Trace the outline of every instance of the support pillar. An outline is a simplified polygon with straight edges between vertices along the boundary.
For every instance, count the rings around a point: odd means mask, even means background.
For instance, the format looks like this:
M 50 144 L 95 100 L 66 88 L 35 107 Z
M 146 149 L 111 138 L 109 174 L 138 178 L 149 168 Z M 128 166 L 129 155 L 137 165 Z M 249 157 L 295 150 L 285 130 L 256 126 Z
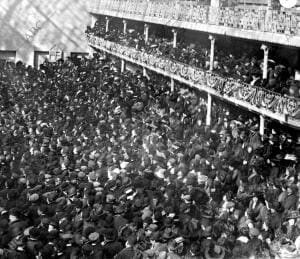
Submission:
M 89 56 L 89 58 L 93 58 L 93 56 L 94 52 L 95 52 L 93 48 L 89 46 L 88 50 Z
M 175 79 L 171 78 L 171 82 L 170 89 L 171 87 L 171 92 L 174 92 L 175 84 L 174 80 Z
M 93 28 L 94 27 L 97 20 L 95 17 L 96 16 L 91 15 L 91 27 Z
M 208 93 L 207 102 L 207 111 L 206 120 L 206 124 L 207 126 L 211 126 L 211 119 L 212 103 L 212 97 L 210 93 Z
M 173 48 L 176 48 L 177 46 L 177 30 L 176 29 L 172 29 L 173 37 Z
M 107 17 L 105 17 L 106 21 L 106 27 L 105 31 L 106 33 L 109 32 L 109 25 L 110 19 Z
M 149 25 L 148 24 L 144 24 L 144 35 L 145 43 L 148 43 L 149 39 Z
M 261 47 L 261 48 L 264 52 L 263 68 L 263 79 L 267 79 L 268 75 L 268 63 L 269 51 L 269 47 L 263 44 Z
M 265 18 L 266 24 L 270 23 L 268 22 L 272 23 L 272 16 L 273 4 L 273 0 L 268 0 L 267 2 L 267 6 Z
M 147 72 L 145 67 L 143 67 L 143 76 L 146 77 L 147 76 Z
M 295 70 L 295 74 L 294 77 L 296 81 L 300 81 L 300 70 Z
M 123 20 L 123 34 L 126 35 L 127 33 L 127 21 L 125 20 Z
M 126 62 L 123 58 L 121 61 L 121 73 L 124 73 L 126 69 Z
M 260 124 L 259 128 L 260 130 L 259 131 L 261 136 L 263 136 L 265 131 L 265 119 L 263 115 L 260 115 Z
M 214 67 L 214 54 L 215 50 L 214 52 L 215 48 L 215 37 L 213 35 L 209 35 L 209 39 L 211 42 L 210 58 L 210 71 L 212 71 Z
M 267 3 L 267 5 L 268 9 L 272 9 L 273 5 L 273 0 L 268 0 Z
M 211 0 L 211 7 L 214 7 L 219 8 L 220 6 L 220 0 Z

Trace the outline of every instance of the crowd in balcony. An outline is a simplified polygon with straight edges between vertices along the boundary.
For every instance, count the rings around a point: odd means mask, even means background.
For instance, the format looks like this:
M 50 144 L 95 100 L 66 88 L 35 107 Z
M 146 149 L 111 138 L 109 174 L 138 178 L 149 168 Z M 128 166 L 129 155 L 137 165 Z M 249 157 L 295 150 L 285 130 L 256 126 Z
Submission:
M 245 113 L 221 103 L 214 102 L 212 112 L 212 127 L 205 126 L 206 110 L 206 100 L 198 91 L 178 85 L 172 93 L 167 79 L 153 74 L 149 80 L 140 73 L 122 72 L 105 54 L 95 54 L 93 58 L 74 62 L 70 59 L 53 63 L 45 61 L 38 70 L 21 63 L 0 63 L 0 102 L 1 120 L 0 171 L 0 258 L 40 259 L 61 258 L 117 259 L 146 258 L 219 258 L 274 258 L 275 254 L 285 254 L 299 258 L 300 253 L 299 174 L 300 140 L 294 133 L 270 125 L 263 136 L 258 135 L 259 123 L 256 115 Z
M 289 66 L 278 63 L 271 59 L 268 62 L 268 67 L 267 78 L 263 80 L 263 60 L 252 54 L 251 44 L 246 45 L 247 50 L 243 51 L 243 46 L 239 46 L 240 52 L 235 52 L 218 48 L 215 49 L 213 68 L 213 72 L 225 77 L 235 79 L 240 82 L 246 83 L 256 87 L 261 87 L 265 89 L 279 93 L 283 95 L 299 98 L 300 94 L 300 81 L 295 80 L 295 69 Z M 154 35 L 150 35 L 148 42 L 145 42 L 145 36 L 137 30 L 129 29 L 126 34 L 117 26 L 111 26 L 108 32 L 106 32 L 106 26 L 98 20 L 93 28 L 88 27 L 87 32 L 111 41 L 117 42 L 140 50 L 150 54 L 164 57 L 206 70 L 210 70 L 210 47 L 197 44 L 186 43 L 183 38 L 179 38 L 177 44 L 176 48 L 173 48 L 173 44 L 172 40 Z

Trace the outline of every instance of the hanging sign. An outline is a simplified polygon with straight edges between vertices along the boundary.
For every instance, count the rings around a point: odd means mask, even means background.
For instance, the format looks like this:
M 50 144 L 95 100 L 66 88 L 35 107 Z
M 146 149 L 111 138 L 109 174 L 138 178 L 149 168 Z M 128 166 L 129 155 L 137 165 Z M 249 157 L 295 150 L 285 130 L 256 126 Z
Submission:
M 50 49 L 49 52 L 49 61 L 52 62 L 56 62 L 58 60 L 63 58 L 63 52 L 59 49 L 58 49 L 56 45 Z

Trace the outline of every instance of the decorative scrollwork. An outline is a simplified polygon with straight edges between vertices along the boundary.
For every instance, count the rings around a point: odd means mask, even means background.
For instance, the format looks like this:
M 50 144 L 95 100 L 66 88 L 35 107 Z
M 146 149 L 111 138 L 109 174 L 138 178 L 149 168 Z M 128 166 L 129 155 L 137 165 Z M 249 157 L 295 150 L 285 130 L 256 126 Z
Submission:
M 204 71 L 198 68 L 184 64 L 162 57 L 151 54 L 147 54 L 141 51 L 92 36 L 88 34 L 87 39 L 91 45 L 100 47 L 122 55 L 146 65 L 152 66 L 154 68 L 158 68 L 164 71 L 180 77 L 183 79 L 191 80 L 195 85 L 195 87 L 200 86 L 208 87 L 215 90 L 216 92 L 225 96 L 232 97 L 250 104 L 259 108 L 264 108 L 274 113 L 286 114 L 292 117 L 300 114 L 300 100 L 292 97 L 288 97 L 282 96 L 277 93 L 272 92 L 265 89 L 253 86 L 236 81 L 232 79 L 227 79 L 213 73 Z

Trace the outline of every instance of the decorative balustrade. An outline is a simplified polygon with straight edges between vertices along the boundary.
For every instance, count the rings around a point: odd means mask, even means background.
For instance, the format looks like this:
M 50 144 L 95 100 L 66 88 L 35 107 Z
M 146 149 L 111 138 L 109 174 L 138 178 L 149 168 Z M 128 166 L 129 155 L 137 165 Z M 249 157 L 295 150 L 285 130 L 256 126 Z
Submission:
M 183 21 L 197 23 L 214 25 L 240 29 L 291 35 L 296 35 L 300 36 L 300 13 L 295 11 L 290 11 L 270 10 L 259 8 L 255 9 L 235 7 L 216 8 L 196 3 L 192 1 L 188 2 L 172 1 L 158 1 L 132 0 L 91 0 L 90 11 L 96 13 L 102 13 L 106 11 L 116 12 L 121 14 L 134 15 L 146 17 L 151 17 L 162 18 L 170 20 Z
M 293 118 L 299 118 L 300 112 L 300 100 L 292 97 L 283 96 L 277 93 L 261 88 L 242 83 L 229 78 L 224 78 L 216 74 L 202 70 L 202 69 L 165 58 L 150 54 L 116 43 L 91 35 L 87 35 L 88 41 L 92 46 L 103 48 L 113 53 L 116 53 L 122 55 L 142 64 L 157 68 L 163 71 L 177 76 L 181 78 L 192 82 L 196 86 L 203 86 L 212 90 L 217 94 L 222 96 L 236 99 L 247 103 L 258 108 L 263 108 L 275 114 L 279 114 L 286 115 Z

